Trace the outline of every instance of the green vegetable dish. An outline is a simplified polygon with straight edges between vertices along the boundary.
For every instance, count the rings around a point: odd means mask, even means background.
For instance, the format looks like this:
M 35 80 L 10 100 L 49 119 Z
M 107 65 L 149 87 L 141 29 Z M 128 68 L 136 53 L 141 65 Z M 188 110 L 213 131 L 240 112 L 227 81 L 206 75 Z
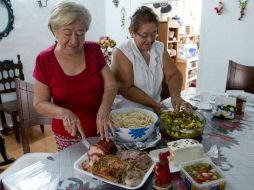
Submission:
M 169 111 L 162 113 L 160 117 L 161 121 L 160 127 L 163 133 L 165 133 L 169 136 L 174 139 L 193 138 L 195 138 L 201 135 L 203 131 L 205 123 L 205 120 L 203 116 L 197 112 L 193 111 L 184 111 L 176 112 Z

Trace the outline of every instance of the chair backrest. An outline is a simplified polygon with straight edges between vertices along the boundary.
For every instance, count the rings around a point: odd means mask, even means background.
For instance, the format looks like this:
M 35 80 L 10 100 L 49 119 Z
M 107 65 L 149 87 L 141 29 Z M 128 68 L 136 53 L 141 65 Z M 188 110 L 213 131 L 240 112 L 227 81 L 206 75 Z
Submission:
M 226 90 L 243 90 L 250 93 L 254 93 L 254 67 L 250 66 L 247 66 L 239 64 L 231 60 L 229 62 L 228 68 L 227 81 L 226 86 Z
M 17 78 L 21 78 L 19 79 L 24 80 L 23 67 L 23 65 L 20 59 L 20 55 L 17 55 L 18 61 L 17 63 L 14 63 L 13 60 L 8 60 L 0 61 L 0 94 L 5 93 L 9 93 L 14 92 L 16 91 L 15 86 L 15 79 Z M 0 100 L 1 102 L 1 97 Z
M 34 91 L 34 85 L 30 83 L 17 79 L 15 80 L 16 86 L 16 91 L 17 97 L 18 107 L 20 122 L 20 126 L 22 141 L 24 154 L 30 152 L 29 142 L 27 133 L 27 129 L 32 126 L 38 125 L 51 124 L 51 118 L 42 115 L 36 112 L 36 111 L 33 105 Z

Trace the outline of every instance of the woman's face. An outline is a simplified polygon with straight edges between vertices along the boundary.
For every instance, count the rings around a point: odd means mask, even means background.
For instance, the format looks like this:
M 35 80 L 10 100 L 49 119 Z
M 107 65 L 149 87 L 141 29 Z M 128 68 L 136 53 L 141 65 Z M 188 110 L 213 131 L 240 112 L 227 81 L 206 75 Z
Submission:
M 140 51 L 148 51 L 150 50 L 152 45 L 156 39 L 158 35 L 158 28 L 155 23 L 144 23 L 144 24 L 140 26 L 137 32 L 134 32 L 131 28 L 130 31 L 131 35 L 134 39 L 135 42 L 137 46 Z
M 64 54 L 74 54 L 79 53 L 83 50 L 83 46 L 85 35 L 85 26 L 82 22 L 78 21 L 68 25 L 62 26 L 54 31 L 54 35 L 58 42 L 58 44 L 57 45 Z

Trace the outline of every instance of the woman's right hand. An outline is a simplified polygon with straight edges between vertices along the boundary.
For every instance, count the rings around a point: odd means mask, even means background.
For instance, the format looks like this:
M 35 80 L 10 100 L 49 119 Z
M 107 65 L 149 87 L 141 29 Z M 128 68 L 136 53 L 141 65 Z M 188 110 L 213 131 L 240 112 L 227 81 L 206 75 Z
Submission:
M 72 136 L 76 136 L 77 131 L 79 131 L 79 132 L 81 136 L 81 138 L 85 138 L 85 134 L 80 121 L 78 117 L 71 111 L 67 109 L 66 108 L 63 112 L 62 118 L 63 122 L 64 129 Z
M 166 109 L 168 108 L 164 105 L 159 103 L 156 103 L 156 104 L 153 109 L 154 109 L 154 112 L 158 115 L 160 115 L 161 111 L 161 109 Z

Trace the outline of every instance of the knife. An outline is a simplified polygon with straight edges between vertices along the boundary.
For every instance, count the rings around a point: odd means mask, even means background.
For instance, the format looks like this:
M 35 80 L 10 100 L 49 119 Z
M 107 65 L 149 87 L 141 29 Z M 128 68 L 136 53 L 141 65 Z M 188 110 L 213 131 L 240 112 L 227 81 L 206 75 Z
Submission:
M 84 146 L 88 149 L 90 149 L 91 144 L 86 140 L 88 139 L 82 139 L 81 141 Z
M 76 136 L 78 138 L 81 139 L 81 140 L 82 144 L 88 149 L 90 149 L 91 144 L 84 138 L 82 140 L 81 137 L 81 135 L 79 131 L 77 131 Z

